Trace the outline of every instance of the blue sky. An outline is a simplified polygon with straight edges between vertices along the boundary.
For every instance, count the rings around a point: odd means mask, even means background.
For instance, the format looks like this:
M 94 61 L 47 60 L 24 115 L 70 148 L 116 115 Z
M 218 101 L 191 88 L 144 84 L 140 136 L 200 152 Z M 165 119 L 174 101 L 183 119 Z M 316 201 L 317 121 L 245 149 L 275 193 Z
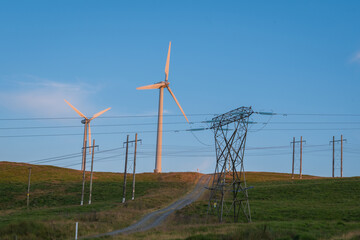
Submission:
M 62 100 L 66 99 L 88 116 L 108 107 L 113 108 L 102 117 L 94 120 L 92 130 L 100 151 L 122 147 L 128 133 L 138 132 L 143 142 L 139 147 L 138 171 L 149 172 L 154 169 L 158 90 L 137 91 L 136 87 L 164 80 L 164 71 L 168 42 L 172 41 L 169 81 L 173 90 L 194 128 L 207 126 L 202 121 L 211 119 L 212 114 L 220 114 L 241 106 L 252 106 L 255 111 L 304 114 L 354 114 L 341 116 L 293 115 L 253 116 L 253 121 L 260 122 L 252 126 L 248 136 L 245 169 L 251 171 L 291 172 L 291 139 L 302 135 L 306 141 L 303 157 L 303 173 L 330 177 L 332 152 L 329 142 L 335 134 L 337 140 L 342 133 L 346 139 L 344 154 L 344 176 L 359 176 L 360 162 L 360 115 L 359 103 L 360 49 L 360 1 L 110 1 L 1 1 L 0 6 L 0 112 L 1 116 L 0 143 L 2 147 L 0 161 L 26 162 L 80 152 L 82 145 L 82 126 L 79 119 L 57 119 L 77 116 Z M 214 140 L 211 131 L 195 132 L 197 139 L 188 131 L 172 131 L 189 129 L 170 95 L 165 92 L 164 101 L 165 117 L 163 171 L 194 171 L 211 172 L 215 167 Z M 123 171 L 124 149 L 97 154 L 96 171 Z M 59 166 L 69 166 L 78 169 L 81 157 L 47 162 Z M 62 136 L 4 137 L 8 136 L 78 134 Z M 45 118 L 37 120 L 24 120 L 24 118 Z M 261 147 L 275 147 L 270 149 L 253 149 Z

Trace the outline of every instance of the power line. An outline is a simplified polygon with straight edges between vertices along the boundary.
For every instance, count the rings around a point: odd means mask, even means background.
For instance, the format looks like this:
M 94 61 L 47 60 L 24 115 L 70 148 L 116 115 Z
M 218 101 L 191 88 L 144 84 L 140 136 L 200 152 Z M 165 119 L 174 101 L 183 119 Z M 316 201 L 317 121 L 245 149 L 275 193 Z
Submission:
M 55 128 L 53 129 L 62 128 L 83 128 L 83 126 L 81 125 L 73 125 L 69 126 L 64 125 L 60 126 L 39 126 L 19 127 L 1 127 L 0 130 L 17 130 L 36 129 L 48 129 Z M 155 123 L 144 123 L 124 124 L 110 124 L 96 125 L 92 125 L 92 127 L 108 127 L 127 126 L 142 126 L 153 125 L 157 125 L 157 123 L 153 122 Z M 189 124 L 186 122 L 168 122 L 163 124 L 171 125 L 176 124 Z M 202 122 L 190 122 L 190 124 L 200 123 L 204 123 Z
M 43 158 L 29 161 L 26 163 L 35 163 L 54 162 L 60 160 L 64 160 L 71 159 L 75 157 L 81 156 L 82 152 L 77 152 L 79 153 L 72 153 L 53 157 Z M 165 151 L 165 153 L 178 154 L 178 153 L 199 152 L 213 152 L 215 151 L 208 147 L 204 147 L 200 149 L 197 147 L 194 149 L 178 151 Z M 252 147 L 247 147 L 246 150 L 259 150 L 278 149 L 286 149 L 291 147 L 289 146 L 284 145 L 280 145 L 278 146 L 274 146 Z M 125 148 L 123 147 L 116 147 L 118 148 L 114 148 L 97 151 L 96 154 L 98 154 L 110 152 L 120 150 Z M 321 144 L 319 145 L 308 145 L 304 146 L 304 149 L 313 147 L 330 146 L 327 144 Z M 182 147 L 190 148 L 188 147 L 193 148 L 193 146 L 170 145 L 169 145 L 164 145 L 169 147 L 184 148 Z M 145 146 L 147 145 L 151 146 L 151 144 L 145 144 Z M 138 152 L 141 153 L 145 153 L 142 151 Z M 150 152 L 151 154 L 154 152 Z
M 62 155 L 59 156 L 46 158 L 35 160 L 30 161 L 25 163 L 26 164 L 37 164 L 50 163 L 59 161 L 68 160 L 74 158 L 79 157 L 83 154 L 81 153 L 74 153 L 70 154 Z M 114 151 L 122 149 L 124 149 L 124 147 L 117 147 L 119 148 L 105 149 L 107 150 L 97 151 L 97 154 L 105 153 Z M 0 172 L 3 171 L 5 171 L 16 167 L 14 165 L 13 167 L 9 167 L 5 169 L 1 169 Z
M 358 121 L 352 122 L 346 121 L 342 122 L 324 121 L 311 121 L 313 122 L 305 121 L 301 121 L 289 122 L 282 121 L 278 122 L 255 122 L 251 124 L 360 124 L 360 122 Z
M 98 162 L 102 160 L 111 159 L 111 158 L 123 156 L 123 154 L 117 154 L 115 155 L 114 155 L 106 157 L 94 159 L 95 162 Z M 72 164 L 64 166 L 63 165 L 64 168 L 74 166 L 82 164 L 80 163 L 74 163 L 76 164 Z M 87 162 L 89 162 L 88 160 Z
M 332 113 L 273 113 L 270 115 L 274 115 L 291 116 L 318 116 L 335 117 L 354 117 L 360 117 L 360 114 L 350 114 Z
M 255 112 L 255 114 L 266 115 L 290 116 L 314 116 L 337 117 L 360 117 L 360 114 L 355 114 L 351 113 L 347 114 L 341 113 L 284 113 L 268 112 L 270 113 L 262 112 Z M 0 118 L 0 121 L 20 121 L 25 120 L 23 121 L 36 120 L 58 120 L 81 119 L 83 118 L 75 117 L 29 117 L 27 118 Z M 108 116 L 103 116 L 98 118 L 101 118 L 105 119 L 124 118 L 135 118 L 158 117 L 158 115 L 156 114 L 153 114 L 149 115 L 130 115 Z M 187 116 L 216 116 L 220 114 L 212 113 L 196 113 L 194 114 L 187 114 Z M 181 116 L 182 117 L 184 115 L 178 114 L 165 114 L 162 116 L 167 117 L 177 117 Z
M 345 130 L 343 131 L 350 130 L 360 130 L 360 128 L 290 128 L 280 128 L 278 129 L 262 129 L 262 131 L 321 131 L 338 130 Z M 254 132 L 254 130 L 249 130 L 250 132 Z
M 73 136 L 84 135 L 81 133 L 63 133 L 59 134 L 38 134 L 18 135 L 0 135 L 0 138 L 10 138 L 29 137 L 50 137 L 69 136 Z M 91 133 L 94 135 L 113 135 L 120 134 L 139 133 L 154 133 L 158 131 L 152 130 L 147 130 L 145 131 L 138 131 L 134 132 L 130 131 L 124 132 L 105 132 Z M 175 132 L 173 133 L 182 132 L 186 132 L 192 131 L 189 129 L 175 129 L 171 130 L 167 130 L 162 132 Z
M 81 156 L 81 153 L 71 153 L 73 154 L 68 154 L 54 157 L 44 158 L 27 162 L 27 164 L 31 164 L 48 163 L 66 160 L 74 158 Z M 198 149 L 198 148 L 194 150 L 172 151 L 168 151 L 164 152 L 164 155 L 170 156 L 174 154 L 191 153 L 197 152 L 198 153 L 207 153 L 214 152 L 214 150 L 210 150 L 211 149 L 209 148 Z M 290 147 L 288 146 L 265 146 L 263 147 L 250 147 L 246 148 L 247 151 L 256 150 L 266 150 L 287 149 Z M 107 150 L 97 151 L 97 154 L 105 153 L 114 151 L 124 149 L 124 147 L 117 147 L 119 148 L 105 149 Z M 323 144 L 321 145 L 307 145 L 303 148 L 319 147 L 324 146 L 328 146 L 327 144 Z M 153 155 L 154 153 L 153 151 L 149 152 L 139 151 L 139 154 L 148 155 Z M 285 153 L 269 153 L 272 155 L 280 155 Z M 327 151 L 325 150 L 312 150 L 312 152 L 320 151 Z M 261 154 L 257 156 L 268 155 L 270 154 L 268 154 Z M 172 145 L 175 147 L 183 147 L 185 146 L 180 146 Z M 311 152 L 306 150 L 303 152 Z M 108 158 L 110 157 L 104 157 L 106 158 L 104 159 Z M 204 150 L 206 149 L 210 149 L 208 150 Z M 250 155 L 248 156 L 252 156 L 254 155 Z M 205 156 L 208 157 L 208 155 Z
M 38 120 L 67 120 L 78 119 L 80 120 L 84 118 L 76 117 L 30 117 L 28 118 L 0 118 L 0 121 L 20 121 L 25 120 L 23 121 Z M 156 115 L 130 115 L 110 116 L 106 116 L 98 117 L 104 119 L 124 118 L 145 118 L 150 117 L 148 118 L 154 117 L 158 117 L 157 113 Z M 214 116 L 217 114 L 205 113 L 198 113 L 194 114 L 187 114 L 187 116 Z M 178 114 L 165 114 L 162 116 L 167 117 L 175 117 L 182 116 L 184 115 Z
M 53 157 L 40 159 L 31 161 L 25 164 L 36 163 L 44 163 L 45 161 L 50 162 L 54 162 L 60 160 L 67 160 L 81 155 L 81 153 L 74 153 Z M 188 151 L 165 152 L 165 155 L 171 158 L 177 158 L 181 157 L 185 158 L 192 157 L 214 157 L 214 155 L 204 154 L 192 154 L 172 155 L 174 154 L 189 153 L 195 151 L 187 150 Z M 279 149 L 290 148 L 290 146 L 265 146 L 263 147 L 249 147 L 245 150 L 274 150 Z M 322 144 L 318 145 L 304 145 L 304 153 L 325 152 L 329 151 L 329 149 L 306 150 L 306 148 L 318 147 L 329 146 L 328 144 Z M 247 156 L 252 157 L 266 156 L 285 155 L 289 155 L 292 153 L 290 152 L 286 152 L 272 153 L 274 152 L 258 154 L 254 153 L 250 154 L 246 154 Z M 113 158 L 123 156 L 123 153 L 119 154 L 98 158 L 94 161 L 98 162 L 101 161 L 105 161 Z M 125 147 L 119 147 L 117 148 L 108 149 L 101 151 L 96 152 L 98 153 L 105 153 L 122 149 Z M 140 157 L 139 158 L 143 159 L 142 155 L 146 157 L 154 154 L 154 152 L 146 152 L 140 151 L 139 153 Z M 79 165 L 82 163 L 75 163 L 67 165 L 60 167 L 70 167 Z M 360 153 L 356 152 L 348 151 L 343 151 L 350 154 L 360 154 Z M 1 171 L 5 171 L 18 166 L 13 166 L 5 169 L 0 170 Z M 202 150 L 197 153 L 207 153 L 213 151 L 206 151 Z M 42 160 L 44 162 L 38 162 Z M 172 145 L 175 147 L 177 145 Z
M 83 126 L 79 125 L 62 125 L 58 126 L 39 126 L 17 127 L 0 127 L 0 130 L 17 130 L 36 129 L 50 129 L 55 128 L 53 129 L 64 128 L 83 128 Z M 360 122 L 359 121 L 355 122 L 323 122 L 325 121 L 319 122 L 286 122 L 282 121 L 280 122 L 253 122 L 250 124 L 360 124 Z M 157 125 L 156 121 L 151 123 L 135 123 L 115 124 L 111 124 L 91 125 L 94 127 L 108 127 L 127 126 L 142 126 L 153 125 Z M 162 124 L 170 125 L 181 124 L 187 125 L 189 123 L 185 122 L 166 122 Z M 190 122 L 190 124 L 203 123 L 207 123 L 204 121 L 192 121 L 194 122 Z
M 278 129 L 262 129 L 262 131 L 328 131 L 332 130 L 335 131 L 360 130 L 360 128 L 290 128 L 292 129 L 286 128 L 282 128 Z M 84 135 L 81 133 L 63 133 L 59 134 L 39 134 L 17 135 L 0 135 L 0 138 L 11 138 L 32 137 L 52 137 L 71 136 L 75 136 Z M 141 133 L 154 133 L 158 131 L 152 130 L 148 130 L 146 131 L 137 131 L 115 132 L 105 132 L 91 133 L 94 135 L 113 135 L 120 134 Z M 186 132 L 190 132 L 193 130 L 189 129 L 174 129 L 172 130 L 166 130 L 162 132 L 166 132 L 171 133 Z M 204 128 L 200 130 L 202 131 L 209 130 L 208 128 Z M 256 132 L 256 130 L 249 130 L 249 132 Z

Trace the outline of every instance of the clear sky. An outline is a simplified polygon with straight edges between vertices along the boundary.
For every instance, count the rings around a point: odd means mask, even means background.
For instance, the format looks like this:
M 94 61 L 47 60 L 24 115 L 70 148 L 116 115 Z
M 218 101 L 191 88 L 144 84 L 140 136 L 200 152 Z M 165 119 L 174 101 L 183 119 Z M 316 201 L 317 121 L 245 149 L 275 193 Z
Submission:
M 136 131 L 143 142 L 138 149 L 138 172 L 151 172 L 154 168 L 158 95 L 158 90 L 137 91 L 136 87 L 163 81 L 168 43 L 172 41 L 169 81 L 173 90 L 194 128 L 207 127 L 202 121 L 211 119 L 214 114 L 220 114 L 241 106 L 252 106 L 253 110 L 289 114 L 272 116 L 254 115 L 252 120 L 258 123 L 252 125 L 248 135 L 245 168 L 250 171 L 290 172 L 292 153 L 290 143 L 293 137 L 304 137 L 303 173 L 324 176 L 331 176 L 332 147 L 328 144 L 334 135 L 338 140 L 342 133 L 347 141 L 344 145 L 344 176 L 359 176 L 360 164 L 360 96 L 359 92 L 360 62 L 360 1 L 318 1 L 0 1 L 0 144 L 1 148 L 0 161 L 33 162 L 38 160 L 81 152 L 83 127 L 75 112 L 67 106 L 63 99 L 67 100 L 88 116 L 108 107 L 113 109 L 91 123 L 93 136 L 100 147 L 95 157 L 95 170 L 123 172 L 124 158 L 123 143 L 128 132 L 132 140 Z M 191 171 L 212 172 L 215 167 L 214 138 L 211 131 L 183 132 L 189 128 L 171 96 L 165 91 L 164 100 L 164 138 L 163 171 Z M 79 169 L 81 157 L 75 154 L 73 158 L 53 159 L 42 163 Z

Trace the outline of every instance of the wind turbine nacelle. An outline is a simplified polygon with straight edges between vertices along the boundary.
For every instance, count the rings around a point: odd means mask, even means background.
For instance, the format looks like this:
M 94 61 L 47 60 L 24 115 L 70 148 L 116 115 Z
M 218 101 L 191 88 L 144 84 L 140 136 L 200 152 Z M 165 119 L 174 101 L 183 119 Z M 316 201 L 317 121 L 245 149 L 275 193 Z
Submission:
M 85 124 L 86 122 L 86 120 L 84 119 L 80 121 L 82 122 L 80 123 Z

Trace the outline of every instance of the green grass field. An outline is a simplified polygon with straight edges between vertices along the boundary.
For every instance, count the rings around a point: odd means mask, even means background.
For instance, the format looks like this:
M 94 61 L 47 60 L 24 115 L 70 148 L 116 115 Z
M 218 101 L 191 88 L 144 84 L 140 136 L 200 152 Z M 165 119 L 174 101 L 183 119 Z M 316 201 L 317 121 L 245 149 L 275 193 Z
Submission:
M 208 201 L 206 196 L 201 200 L 178 211 L 161 231 L 153 231 L 148 239 L 360 239 L 360 178 L 346 178 L 340 179 L 306 177 L 302 180 L 291 181 L 289 175 L 285 174 L 263 173 L 247 173 L 249 185 L 255 188 L 248 190 L 249 194 L 252 218 L 252 223 L 232 223 L 232 218 L 224 219 L 227 223 L 219 224 L 216 217 L 207 216 Z M 133 237 L 138 239 L 139 235 Z M 125 239 L 120 237 L 114 239 Z
M 136 175 L 136 189 L 135 200 L 131 202 L 132 182 L 132 174 L 128 175 L 127 182 L 127 202 L 122 205 L 123 189 L 123 174 L 94 172 L 92 204 L 88 206 L 89 190 L 89 172 L 87 177 L 84 206 L 80 206 L 82 182 L 82 172 L 80 171 L 49 166 L 32 165 L 30 200 L 30 208 L 26 209 L 26 199 L 29 165 L 0 162 L 0 239 L 50 239 L 73 239 L 74 235 L 75 222 L 79 221 L 79 236 L 103 232 L 128 226 L 146 213 L 167 205 L 190 190 L 200 175 L 195 173 L 171 173 L 159 174 L 145 173 Z
M 125 227 L 135 222 L 144 214 L 169 204 L 190 190 L 200 175 L 195 173 L 169 173 L 157 174 L 147 173 L 137 174 L 136 200 L 121 204 L 123 175 L 116 173 L 94 173 L 93 204 L 87 205 L 89 180 L 87 177 L 85 205 L 80 207 L 82 173 L 79 171 L 48 166 L 32 166 L 32 173 L 30 210 L 26 209 L 26 198 L 28 171 L 28 165 L 1 162 L 0 167 L 0 239 L 74 239 L 75 222 L 79 221 L 79 236 L 108 231 Z M 275 173 L 250 172 L 246 174 L 249 186 L 255 186 L 249 192 L 252 219 L 253 223 L 231 223 L 231 219 L 219 224 L 216 217 L 207 215 L 208 195 L 206 194 L 198 201 L 171 215 L 161 227 L 147 232 L 116 236 L 109 239 L 272 239 L 360 239 L 360 178 L 324 178 L 305 176 L 303 180 L 291 180 L 289 174 Z M 127 196 L 131 196 L 131 175 L 128 177 Z

